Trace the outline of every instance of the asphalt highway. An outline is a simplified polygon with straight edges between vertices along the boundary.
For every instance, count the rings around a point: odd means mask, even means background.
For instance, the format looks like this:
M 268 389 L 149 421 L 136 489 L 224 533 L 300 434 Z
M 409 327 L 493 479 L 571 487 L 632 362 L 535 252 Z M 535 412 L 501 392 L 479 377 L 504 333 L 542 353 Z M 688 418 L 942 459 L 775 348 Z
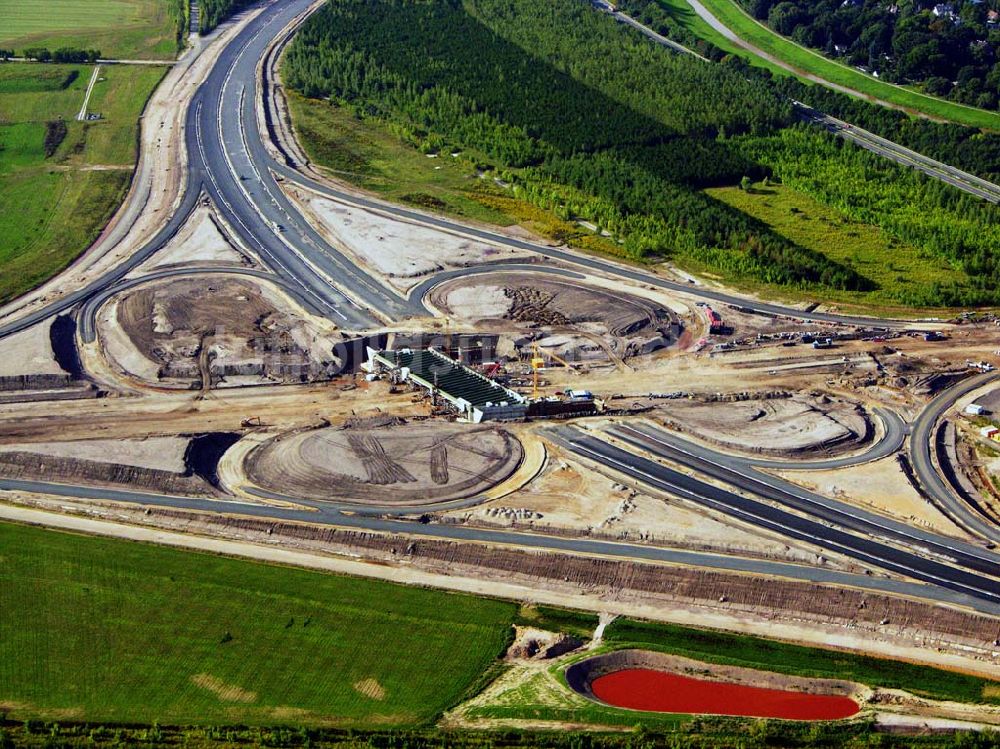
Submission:
M 550 437 L 570 450 L 644 484 L 722 513 L 758 528 L 774 532 L 782 536 L 800 540 L 848 557 L 863 564 L 927 583 L 936 589 L 943 588 L 992 605 L 1000 603 L 1000 581 L 936 559 L 931 559 L 866 536 L 860 536 L 844 531 L 828 522 L 807 517 L 738 494 L 677 471 L 606 442 L 573 427 L 557 427 L 549 430 Z
M 402 534 L 420 538 L 486 543 L 538 551 L 588 555 L 618 560 L 663 563 L 827 584 L 944 602 L 966 607 L 987 614 L 1000 615 L 1000 603 L 989 596 L 961 589 L 845 572 L 818 567 L 765 560 L 664 548 L 651 545 L 589 539 L 566 538 L 512 530 L 493 530 L 446 524 L 422 523 L 398 519 L 364 516 L 329 509 L 297 510 L 256 504 L 93 487 L 66 486 L 61 484 L 0 478 L 0 491 L 21 491 L 97 501 L 111 501 L 150 507 L 163 507 L 219 514 L 304 522 L 353 529 Z
M 378 328 L 388 321 L 426 315 L 421 296 L 430 286 L 454 275 L 480 271 L 456 271 L 436 276 L 408 297 L 398 295 L 356 266 L 351 259 L 327 243 L 283 195 L 275 174 L 344 204 L 501 246 L 527 250 L 571 266 L 713 301 L 808 321 L 886 328 L 907 326 L 906 322 L 809 312 L 664 279 L 622 264 L 513 238 L 488 229 L 394 205 L 315 182 L 270 156 L 258 125 L 257 108 L 262 95 L 257 76 L 258 63 L 291 22 L 313 4 L 313 0 L 286 0 L 266 5 L 228 44 L 189 106 L 185 132 L 189 171 L 182 204 L 151 242 L 113 270 L 50 305 L 0 329 L 0 338 L 26 328 L 55 314 L 82 306 L 80 337 L 93 341 L 96 309 L 112 295 L 148 280 L 186 274 L 188 270 L 157 272 L 132 281 L 124 278 L 174 237 L 204 194 L 208 195 L 241 241 L 259 256 L 271 273 L 232 268 L 225 271 L 272 278 L 308 307 L 350 329 Z M 847 555 L 867 565 L 899 573 L 922 583 L 851 574 L 809 566 L 658 548 L 652 546 L 386 519 L 313 503 L 310 510 L 295 510 L 255 504 L 6 479 L 0 480 L 0 489 L 42 492 L 62 496 L 315 522 L 377 531 L 400 532 L 438 538 L 508 544 L 544 550 L 691 565 L 852 586 L 956 603 L 1000 614 L 1000 592 L 995 581 L 976 572 L 980 563 L 966 550 L 949 549 L 945 556 L 970 565 L 964 569 L 834 527 L 830 524 L 722 490 L 588 436 L 557 429 L 556 438 L 570 441 L 574 448 L 639 480 L 713 507 L 752 524 Z M 573 270 L 547 269 L 573 278 Z M 486 270 L 512 269 L 518 266 L 496 265 Z M 224 270 L 208 268 L 190 272 L 217 273 Z
M 313 0 L 291 0 L 266 6 L 221 53 L 220 57 L 192 102 L 187 131 L 188 151 L 192 158 L 192 172 L 202 172 L 204 186 L 233 228 L 250 247 L 256 250 L 274 272 L 300 284 L 304 295 L 329 308 L 332 318 L 351 329 L 376 328 L 385 321 L 423 314 L 423 308 L 409 303 L 356 266 L 352 261 L 327 243 L 283 195 L 271 171 L 272 159 L 266 149 L 258 126 L 257 107 L 263 96 L 257 74 L 258 65 L 272 43 L 292 21 L 314 4 Z
M 970 377 L 943 391 L 930 402 L 913 423 L 910 444 L 910 459 L 913 470 L 923 488 L 943 511 L 965 529 L 995 544 L 1000 543 L 1000 528 L 990 519 L 979 513 L 952 490 L 938 471 L 932 460 L 932 448 L 936 426 L 946 411 L 965 395 L 1000 379 L 1000 372 L 994 371 Z
M 611 435 L 629 444 L 749 493 L 838 528 L 907 547 L 913 551 L 990 575 L 1000 574 L 1000 555 L 973 544 L 941 535 L 810 491 L 775 476 L 755 470 L 749 462 L 692 442 L 648 424 L 619 425 L 608 431 Z

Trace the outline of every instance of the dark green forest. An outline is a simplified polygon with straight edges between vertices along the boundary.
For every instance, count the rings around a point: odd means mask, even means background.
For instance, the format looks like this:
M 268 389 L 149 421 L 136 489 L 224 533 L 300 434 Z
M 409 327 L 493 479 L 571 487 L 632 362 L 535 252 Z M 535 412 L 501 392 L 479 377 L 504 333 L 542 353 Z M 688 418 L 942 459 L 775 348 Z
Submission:
M 251 4 L 253 0 L 198 0 L 200 15 L 200 33 L 205 34 L 210 32 L 236 12 Z
M 788 160 L 796 160 L 803 141 L 775 139 L 773 134 L 803 130 L 789 100 L 770 79 L 747 75 L 739 65 L 712 65 L 691 57 L 670 54 L 577 0 L 439 0 L 332 0 L 304 26 L 287 52 L 283 74 L 288 85 L 308 96 L 352 107 L 357 115 L 391 123 L 403 137 L 427 152 L 471 150 L 520 197 L 561 217 L 589 220 L 620 240 L 622 254 L 634 259 L 672 258 L 718 269 L 733 277 L 801 287 L 867 291 L 873 283 L 851 268 L 796 245 L 758 221 L 705 195 L 701 188 L 788 174 L 798 179 Z M 893 186 L 866 218 L 890 231 L 904 224 L 904 211 L 924 209 L 930 220 L 908 235 L 939 256 L 987 275 L 983 282 L 899 301 L 911 304 L 991 303 L 1000 298 L 994 280 L 1000 212 L 965 199 L 863 152 L 845 158 L 829 137 L 812 130 L 810 136 L 832 165 L 820 162 L 816 179 L 840 180 L 850 168 L 867 170 Z M 963 244 L 951 248 L 953 219 L 964 223 Z

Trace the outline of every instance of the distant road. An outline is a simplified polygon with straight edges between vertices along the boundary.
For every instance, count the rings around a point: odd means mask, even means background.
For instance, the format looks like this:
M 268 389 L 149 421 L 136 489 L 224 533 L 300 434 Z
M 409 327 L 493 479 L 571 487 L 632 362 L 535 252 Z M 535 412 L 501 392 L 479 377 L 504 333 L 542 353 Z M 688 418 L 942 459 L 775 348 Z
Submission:
M 119 64 L 124 65 L 152 66 L 157 67 L 170 67 L 177 64 L 176 60 L 133 59 L 98 58 L 95 62 L 99 64 L 115 65 Z M 49 63 L 39 63 L 35 60 L 22 57 L 12 57 L 7 59 L 12 62 L 24 62 L 41 64 L 43 65 Z
M 794 102 L 798 112 L 806 120 L 819 125 L 831 132 L 872 152 L 901 164 L 915 169 L 970 194 L 995 204 L 1000 203 L 1000 186 L 971 174 L 930 158 L 861 128 L 823 113 L 801 102 Z
M 930 158 L 859 127 L 835 118 L 801 102 L 793 101 L 796 110 L 802 119 L 825 128 L 830 132 L 863 148 L 898 163 L 915 169 L 970 194 L 993 203 L 1000 203 L 1000 186 L 971 174 Z M 825 80 L 815 75 L 801 71 L 740 38 L 720 21 L 697 0 L 687 0 L 694 10 L 714 29 L 728 39 L 754 54 L 814 83 L 869 101 L 872 98 L 854 90 Z M 707 58 L 680 44 L 661 35 L 630 16 L 612 8 L 603 0 L 590 0 L 594 6 L 612 14 L 617 20 L 637 30 L 658 44 L 674 51 L 688 54 L 708 62 Z M 876 100 L 878 104 L 892 108 L 902 109 L 888 102 Z
M 80 110 L 76 117 L 77 121 L 86 121 L 89 103 L 95 85 L 98 79 L 100 69 L 100 65 L 96 65 L 93 71 L 86 90 L 84 99 Z

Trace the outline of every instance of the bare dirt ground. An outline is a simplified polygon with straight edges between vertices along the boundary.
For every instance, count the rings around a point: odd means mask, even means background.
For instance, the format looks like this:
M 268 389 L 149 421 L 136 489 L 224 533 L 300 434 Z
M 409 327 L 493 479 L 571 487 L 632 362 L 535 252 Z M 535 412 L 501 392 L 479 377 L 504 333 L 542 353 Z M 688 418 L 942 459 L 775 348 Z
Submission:
M 50 338 L 50 329 L 54 319 L 49 319 L 13 335 L 3 339 L 0 360 L 0 376 L 8 376 L 38 374 L 59 374 L 64 371 L 55 360 Z
M 321 197 L 309 191 L 285 183 L 283 190 L 333 245 L 350 253 L 359 263 L 385 278 L 396 288 L 405 291 L 413 286 L 423 277 L 442 270 L 531 257 L 533 253 L 485 244 L 420 225 L 409 223 L 352 207 Z
M 559 280 L 541 274 L 500 271 L 447 281 L 431 290 L 431 303 L 451 318 L 485 329 L 498 329 L 510 334 L 516 330 L 533 339 L 545 357 L 554 355 L 573 364 L 600 365 L 614 363 L 639 355 L 660 352 L 675 345 L 682 329 L 678 317 L 667 306 L 636 295 L 607 290 L 576 281 Z
M 821 494 L 843 500 L 940 533 L 965 539 L 968 535 L 958 527 L 918 493 L 910 483 L 896 460 L 890 457 L 879 461 L 831 471 L 775 471 L 777 475 Z
M 383 383 L 368 383 L 348 378 L 336 382 L 278 386 L 252 386 L 211 391 L 207 396 L 199 392 L 176 390 L 161 390 L 152 395 L 109 396 L 105 398 L 74 402 L 50 401 L 35 403 L 0 403 L 0 443 L 15 444 L 36 441 L 102 439 L 131 439 L 192 433 L 253 431 L 271 429 L 277 432 L 294 430 L 325 423 L 338 423 L 356 415 L 374 415 L 388 409 L 400 416 L 427 415 L 427 405 L 412 402 L 409 394 L 391 394 Z
M 905 336 L 889 342 L 850 340 L 838 342 L 831 351 L 815 350 L 803 344 L 787 348 L 778 343 L 765 343 L 719 352 L 698 343 L 697 329 L 687 328 L 679 345 L 662 356 L 631 360 L 629 370 L 591 369 L 583 379 L 578 372 L 565 372 L 555 367 L 544 373 L 553 387 L 586 387 L 605 397 L 621 395 L 625 404 L 652 394 L 679 393 L 685 396 L 710 396 L 760 391 L 808 392 L 818 390 L 868 405 L 878 404 L 892 407 L 906 417 L 914 417 L 932 395 L 952 381 L 947 373 L 962 375 L 970 370 L 966 365 L 970 350 L 978 357 L 997 362 L 995 352 L 1000 341 L 994 327 L 970 329 L 961 344 L 969 349 L 958 348 L 952 339 L 934 343 L 924 341 L 922 337 Z M 697 318 L 685 318 L 685 325 L 697 325 Z
M 554 445 L 547 444 L 548 458 L 538 477 L 517 491 L 471 508 L 446 513 L 453 521 L 479 525 L 523 528 L 569 535 L 641 542 L 663 546 L 730 553 L 824 565 L 829 568 L 852 569 L 851 563 L 824 555 L 822 563 L 816 549 L 760 533 L 677 500 L 641 493 L 592 469 Z
M 209 265 L 218 266 L 229 265 L 247 267 L 257 264 L 250 259 L 244 247 L 237 248 L 234 244 L 223 232 L 221 221 L 209 205 L 203 203 L 196 208 L 189 219 L 180 230 L 164 247 L 136 269 L 129 277 L 137 277 L 156 269 L 178 266 L 190 266 Z
M 295 312 L 282 297 L 263 282 L 227 277 L 204 277 L 157 281 L 128 292 L 117 300 L 114 316 L 101 315 L 98 328 L 107 352 L 124 372 L 152 384 L 203 389 L 275 382 L 326 380 L 338 371 L 333 349 L 336 340 L 334 327 L 326 321 Z M 129 353 L 118 330 L 126 335 L 134 351 Z
M 14 445 L 0 445 L 0 454 L 23 450 L 39 455 L 61 458 L 72 458 L 103 463 L 127 465 L 179 473 L 185 470 L 184 456 L 190 440 L 182 437 L 152 437 L 140 440 L 83 440 L 64 442 L 37 442 Z
M 248 479 L 258 486 L 284 495 L 383 504 L 426 504 L 472 496 L 503 480 L 513 472 L 521 460 L 522 452 L 519 442 L 507 431 L 494 427 L 479 427 L 435 421 L 406 423 L 399 419 L 377 419 L 331 427 L 278 436 L 251 451 L 245 461 Z
M 653 401 L 652 419 L 696 438 L 744 452 L 777 455 L 833 454 L 860 447 L 872 438 L 874 431 L 873 425 L 858 403 L 820 393 L 771 393 L 748 394 L 745 400 L 723 399 L 712 401 L 686 399 Z

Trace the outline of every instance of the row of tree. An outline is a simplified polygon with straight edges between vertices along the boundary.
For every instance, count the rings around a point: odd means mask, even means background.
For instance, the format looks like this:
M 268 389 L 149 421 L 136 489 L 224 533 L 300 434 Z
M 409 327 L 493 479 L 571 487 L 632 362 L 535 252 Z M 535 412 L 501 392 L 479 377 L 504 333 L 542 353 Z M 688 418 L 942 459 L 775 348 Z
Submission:
M 35 48 L 26 48 L 23 52 L 23 56 L 27 59 L 42 62 L 49 62 L 65 64 L 94 63 L 102 56 L 100 50 L 92 49 L 82 49 L 65 47 L 52 51 L 47 48 L 39 47 Z
M 200 33 L 205 34 L 210 32 L 236 12 L 251 4 L 255 0 L 198 0 L 199 12 Z
M 188 4 L 187 0 L 169 0 L 168 5 L 168 12 L 174 25 L 175 41 L 177 51 L 180 52 L 184 47 L 188 29 Z

